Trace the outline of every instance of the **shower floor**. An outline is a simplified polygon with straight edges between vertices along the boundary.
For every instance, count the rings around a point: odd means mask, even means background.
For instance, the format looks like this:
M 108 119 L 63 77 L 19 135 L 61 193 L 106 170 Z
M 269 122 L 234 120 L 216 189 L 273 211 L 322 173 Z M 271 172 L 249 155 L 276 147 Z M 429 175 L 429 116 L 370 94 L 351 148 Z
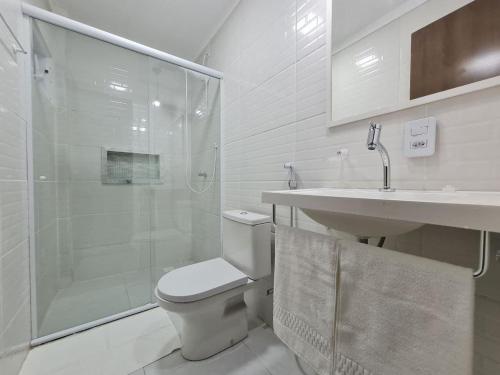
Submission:
M 74 282 L 64 289 L 59 290 L 48 308 L 39 330 L 40 337 L 42 336 L 72 327 L 137 307 L 151 302 L 150 281 L 149 275 L 139 274 L 130 277 L 126 277 L 122 275 L 101 278 L 88 281 L 80 281 Z
M 50 334 L 135 308 L 154 302 L 152 294 L 151 276 L 148 271 L 138 271 L 85 281 L 74 281 L 67 287 L 59 290 L 49 306 L 42 322 L 39 327 L 39 338 Z M 167 271 L 167 269 L 156 270 L 155 280 Z M 188 264 L 193 262 L 185 262 Z

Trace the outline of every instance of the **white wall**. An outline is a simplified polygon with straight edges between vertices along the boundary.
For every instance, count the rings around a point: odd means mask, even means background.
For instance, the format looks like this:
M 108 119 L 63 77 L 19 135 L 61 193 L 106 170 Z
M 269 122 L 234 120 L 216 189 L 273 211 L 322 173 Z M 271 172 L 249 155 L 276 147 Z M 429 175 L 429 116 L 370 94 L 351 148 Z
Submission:
M 224 72 L 222 109 L 224 141 L 223 209 L 244 209 L 271 214 L 271 205 L 261 204 L 261 191 L 287 188 L 285 172 L 283 162 L 294 161 L 299 179 L 299 188 L 332 187 L 377 188 L 382 184 L 382 170 L 379 154 L 366 150 L 367 120 L 328 130 L 326 124 L 327 72 L 325 39 L 326 0 L 243 0 L 206 48 L 211 54 L 209 65 Z M 439 189 L 449 184 L 461 189 L 498 191 L 500 187 L 500 136 L 498 124 L 500 120 L 500 87 L 487 90 L 376 118 L 384 125 L 382 139 L 392 158 L 393 187 L 411 189 Z M 428 226 L 402 237 L 388 239 L 387 247 L 432 258 L 473 267 L 477 256 L 479 234 L 475 232 Z M 498 264 L 492 258 L 492 268 L 489 275 L 478 284 L 476 351 L 476 375 L 494 375 L 500 372 L 500 335 L 496 328 L 500 323 L 500 296 L 497 288 L 500 271 Z M 439 124 L 437 152 L 432 158 L 406 159 L 401 151 L 404 122 L 427 116 L 436 116 Z M 297 221 L 300 227 L 320 231 L 326 230 L 312 222 L 299 212 Z M 288 208 L 279 208 L 279 221 L 288 224 Z M 349 148 L 349 157 L 343 161 L 335 154 L 342 148 Z M 385 90 L 388 83 L 382 80 L 380 90 Z M 304 22 L 311 26 L 299 28 Z
M 311 124 L 320 124 L 324 134 L 326 99 L 325 28 L 326 7 L 324 1 L 312 0 L 258 1 L 241 1 L 241 2 L 206 49 L 210 54 L 209 65 L 224 72 L 222 113 L 223 119 L 224 168 L 223 185 L 225 198 L 223 208 L 247 208 L 270 213 L 270 207 L 260 204 L 260 194 L 263 189 L 285 189 L 286 172 L 283 168 L 283 162 L 294 160 L 302 130 L 311 129 Z
M 7 375 L 17 374 L 25 358 L 31 336 L 30 312 L 28 244 L 28 211 L 26 157 L 26 135 L 27 113 L 25 108 L 24 73 L 23 58 L 19 55 L 13 54 L 9 47 L 14 41 L 3 25 L 0 25 L 0 67 L 0 137 L 1 141 L 0 154 L 0 373 Z M 14 30 L 18 38 L 22 39 L 22 20 L 19 0 L 0 1 L 0 10 Z

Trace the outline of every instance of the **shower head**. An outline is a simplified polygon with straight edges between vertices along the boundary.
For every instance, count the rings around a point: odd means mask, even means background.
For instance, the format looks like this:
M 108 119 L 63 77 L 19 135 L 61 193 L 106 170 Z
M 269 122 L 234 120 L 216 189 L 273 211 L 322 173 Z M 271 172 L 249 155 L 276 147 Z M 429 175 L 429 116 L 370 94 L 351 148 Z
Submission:
M 209 77 L 205 75 L 204 75 L 202 79 L 204 83 L 204 99 L 200 99 L 200 103 L 198 105 L 195 110 L 195 114 L 198 119 L 204 118 L 208 111 L 208 95 Z M 210 55 L 207 51 L 203 56 L 201 64 L 205 66 L 207 62 Z

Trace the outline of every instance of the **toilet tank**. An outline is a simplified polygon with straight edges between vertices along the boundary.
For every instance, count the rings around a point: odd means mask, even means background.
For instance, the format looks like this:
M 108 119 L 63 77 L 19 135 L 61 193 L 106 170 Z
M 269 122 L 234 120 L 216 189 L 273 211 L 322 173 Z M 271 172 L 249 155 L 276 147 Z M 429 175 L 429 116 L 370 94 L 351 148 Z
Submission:
M 223 258 L 232 264 L 251 278 L 255 280 L 265 277 L 271 273 L 271 217 L 242 210 L 233 210 L 223 212 Z

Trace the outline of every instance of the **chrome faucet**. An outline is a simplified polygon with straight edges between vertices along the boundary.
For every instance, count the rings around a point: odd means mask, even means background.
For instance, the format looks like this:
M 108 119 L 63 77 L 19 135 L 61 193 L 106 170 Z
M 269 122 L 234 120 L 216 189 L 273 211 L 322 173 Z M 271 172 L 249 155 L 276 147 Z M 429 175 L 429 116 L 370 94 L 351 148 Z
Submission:
M 381 157 L 383 165 L 383 187 L 379 190 L 390 192 L 395 190 L 391 188 L 391 174 L 390 159 L 388 153 L 386 149 L 380 141 L 380 135 L 382 128 L 381 124 L 370 122 L 370 123 L 367 141 L 367 148 L 370 150 L 377 150 Z

